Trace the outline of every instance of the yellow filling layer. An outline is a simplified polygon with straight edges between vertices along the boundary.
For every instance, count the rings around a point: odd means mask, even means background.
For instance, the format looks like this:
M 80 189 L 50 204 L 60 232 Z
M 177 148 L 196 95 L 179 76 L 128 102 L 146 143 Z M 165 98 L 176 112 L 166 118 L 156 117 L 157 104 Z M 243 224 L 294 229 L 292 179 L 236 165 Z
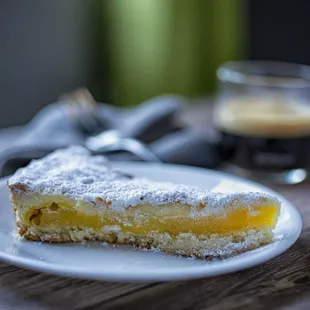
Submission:
M 253 229 L 272 229 L 276 223 L 279 210 L 279 206 L 273 204 L 253 207 L 251 211 L 244 207 L 228 210 L 224 214 L 190 216 L 191 207 L 187 205 L 183 205 L 173 206 L 172 204 L 158 207 L 154 207 L 149 205 L 143 205 L 128 209 L 126 212 L 118 212 L 110 210 L 103 210 L 100 215 L 85 214 L 68 205 L 54 203 L 44 207 L 33 209 L 25 214 L 25 220 L 28 225 L 35 225 L 41 227 L 55 226 L 61 228 L 73 227 L 84 228 L 102 229 L 107 226 L 111 226 L 118 225 L 123 232 L 132 233 L 136 235 L 143 235 L 153 231 L 163 233 L 167 232 L 173 235 L 181 233 L 208 234 L 224 234 L 247 231 Z

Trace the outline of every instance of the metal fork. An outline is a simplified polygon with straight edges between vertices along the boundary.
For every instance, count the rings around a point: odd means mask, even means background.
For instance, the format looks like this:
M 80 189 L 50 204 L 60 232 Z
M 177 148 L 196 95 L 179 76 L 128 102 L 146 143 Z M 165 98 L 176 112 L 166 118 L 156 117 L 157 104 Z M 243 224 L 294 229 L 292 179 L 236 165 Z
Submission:
M 85 147 L 92 151 L 97 152 L 126 151 L 133 154 L 147 162 L 161 162 L 159 158 L 150 151 L 144 143 L 136 139 L 122 136 L 120 131 L 112 129 L 107 129 L 103 123 L 97 116 L 97 103 L 89 91 L 85 88 L 79 88 L 73 92 L 62 97 L 62 101 L 65 103 L 65 109 L 68 115 L 73 121 L 76 124 L 85 132 L 89 134 L 97 132 L 100 128 L 102 132 L 93 136 L 89 136 L 85 141 Z

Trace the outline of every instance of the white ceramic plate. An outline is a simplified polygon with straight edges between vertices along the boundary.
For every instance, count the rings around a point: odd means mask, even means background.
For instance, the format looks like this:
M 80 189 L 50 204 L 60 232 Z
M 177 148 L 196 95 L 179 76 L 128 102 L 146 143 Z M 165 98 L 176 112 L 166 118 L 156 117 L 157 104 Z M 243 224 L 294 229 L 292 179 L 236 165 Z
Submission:
M 139 250 L 129 246 L 114 246 L 101 243 L 73 244 L 47 244 L 20 240 L 16 234 L 13 214 L 5 179 L 0 181 L 0 259 L 25 268 L 60 275 L 91 279 L 118 281 L 140 281 L 144 282 L 157 281 L 166 281 L 207 277 L 223 274 L 251 267 L 267 261 L 277 256 L 285 251 L 296 241 L 300 234 L 302 226 L 300 214 L 293 205 L 280 195 L 267 188 L 252 182 L 226 174 L 209 170 L 172 165 L 163 165 L 140 163 L 118 163 L 116 166 L 134 175 L 148 177 L 155 180 L 171 181 L 178 183 L 197 185 L 206 189 L 230 192 L 235 191 L 261 191 L 273 194 L 281 200 L 282 206 L 280 217 L 275 230 L 275 241 L 271 244 L 225 260 L 209 261 L 180 257 L 157 252 Z

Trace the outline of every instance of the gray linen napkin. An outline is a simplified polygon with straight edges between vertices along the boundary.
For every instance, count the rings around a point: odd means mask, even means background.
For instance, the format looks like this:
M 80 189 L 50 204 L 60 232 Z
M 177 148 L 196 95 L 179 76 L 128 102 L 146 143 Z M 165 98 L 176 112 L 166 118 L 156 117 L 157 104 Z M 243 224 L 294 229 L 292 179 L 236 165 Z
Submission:
M 153 98 L 132 109 L 116 107 L 105 104 L 98 104 L 98 117 L 106 129 L 118 129 L 124 136 L 136 138 L 148 144 L 149 149 L 160 158 L 163 162 L 214 168 L 220 163 L 220 158 L 216 144 L 210 142 L 200 133 L 178 126 L 175 121 L 176 116 L 181 110 L 184 104 L 184 99 L 178 96 L 168 95 Z M 4 176 L 12 173 L 18 168 L 25 165 L 32 159 L 41 157 L 58 148 L 65 147 L 71 144 L 83 144 L 86 137 L 76 124 L 72 123 L 64 111 L 64 106 L 62 102 L 58 102 L 49 105 L 41 110 L 23 129 L 19 137 L 13 144 L 0 154 L 0 175 Z M 105 154 L 111 160 L 139 160 L 134 155 L 126 153 Z

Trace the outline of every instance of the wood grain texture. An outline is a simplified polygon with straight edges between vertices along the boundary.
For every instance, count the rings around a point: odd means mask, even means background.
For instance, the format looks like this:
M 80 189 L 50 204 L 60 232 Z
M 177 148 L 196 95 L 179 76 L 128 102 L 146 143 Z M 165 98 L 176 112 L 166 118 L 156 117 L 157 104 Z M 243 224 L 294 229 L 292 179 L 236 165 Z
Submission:
M 230 309 L 272 309 L 295 310 L 310 309 L 310 183 L 294 186 L 272 186 L 299 208 L 303 218 L 303 231 L 301 236 L 294 246 L 278 258 L 259 266 L 240 272 L 213 278 L 183 282 L 148 284 L 129 284 L 109 283 L 72 279 L 42 274 L 21 269 L 4 263 L 0 263 L 0 309 L 36 310 L 63 309 L 67 310 L 80 309 L 136 309 L 162 310 L 171 309 L 198 310 L 203 309 L 213 310 Z M 192 115 L 192 117 L 199 114 L 199 123 L 203 124 L 205 115 L 199 110 Z M 191 122 L 191 115 L 187 120 Z

